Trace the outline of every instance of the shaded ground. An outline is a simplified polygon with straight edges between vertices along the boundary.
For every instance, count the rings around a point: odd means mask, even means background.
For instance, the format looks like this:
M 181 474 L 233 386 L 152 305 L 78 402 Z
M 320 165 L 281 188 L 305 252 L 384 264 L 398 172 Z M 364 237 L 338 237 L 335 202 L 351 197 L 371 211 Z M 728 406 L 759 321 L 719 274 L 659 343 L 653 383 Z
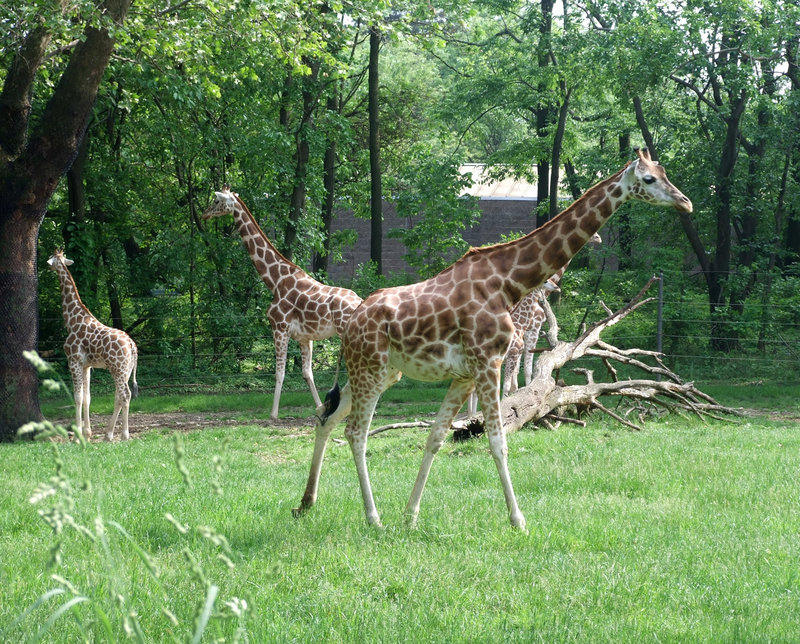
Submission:
M 129 431 L 132 437 L 153 430 L 170 430 L 191 431 L 216 427 L 251 426 L 274 427 L 312 431 L 313 427 L 313 419 L 296 417 L 281 418 L 274 422 L 268 419 L 248 418 L 246 412 L 238 412 L 173 412 L 155 413 L 131 412 L 129 416 Z M 92 441 L 104 440 L 107 425 L 110 421 L 110 415 L 92 413 L 91 417 L 92 427 Z M 72 417 L 56 419 L 56 423 L 68 427 L 75 421 Z M 115 440 L 119 439 L 121 430 L 121 422 L 118 420 L 115 435 Z
M 191 431 L 219 427 L 250 426 L 275 427 L 298 430 L 304 433 L 313 431 L 314 417 L 287 417 L 272 421 L 267 418 L 252 417 L 242 411 L 235 412 L 167 412 L 159 413 L 131 412 L 129 419 L 129 432 L 133 436 L 152 430 L 170 430 Z M 800 421 L 800 412 L 793 410 L 742 409 L 746 417 L 767 417 L 771 420 L 780 421 Z M 92 414 L 93 440 L 104 440 L 107 423 L 111 416 L 103 414 Z M 68 427 L 74 421 L 72 417 L 58 419 L 56 422 Z M 120 437 L 120 423 L 118 422 L 114 440 Z M 381 419 L 376 415 L 373 428 L 381 423 Z

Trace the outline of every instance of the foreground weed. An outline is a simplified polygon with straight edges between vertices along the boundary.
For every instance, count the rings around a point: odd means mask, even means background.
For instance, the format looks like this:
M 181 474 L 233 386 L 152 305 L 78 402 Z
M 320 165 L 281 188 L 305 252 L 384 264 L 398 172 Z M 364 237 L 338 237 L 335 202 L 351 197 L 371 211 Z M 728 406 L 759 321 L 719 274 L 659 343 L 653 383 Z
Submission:
M 71 616 L 71 626 L 83 641 L 98 640 L 108 642 L 131 639 L 141 643 L 149 641 L 139 620 L 139 607 L 150 611 L 153 600 L 170 625 L 167 629 L 173 641 L 199 643 L 211 624 L 218 622 L 217 631 L 233 631 L 229 639 L 218 637 L 217 642 L 245 642 L 248 605 L 246 600 L 234 596 L 218 605 L 219 586 L 212 582 L 210 574 L 203 562 L 204 557 L 187 544 L 182 550 L 187 573 L 204 590 L 189 625 L 183 624 L 170 608 L 169 593 L 161 582 L 161 573 L 152 556 L 142 548 L 120 523 L 103 517 L 99 511 L 90 523 L 79 519 L 81 493 L 92 491 L 91 481 L 86 472 L 76 475 L 68 473 L 58 445 L 72 437 L 64 427 L 46 421 L 28 424 L 18 430 L 20 435 L 31 435 L 38 440 L 51 440 L 55 474 L 47 481 L 38 485 L 28 500 L 39 507 L 38 514 L 52 532 L 53 542 L 47 567 L 55 587 L 42 594 L 6 628 L 0 630 L 0 641 L 40 642 L 63 616 Z M 60 575 L 56 572 L 62 564 L 66 543 L 74 536 L 86 557 L 97 564 L 92 568 L 99 580 L 80 589 L 79 584 Z M 190 544 L 197 538 L 217 552 L 217 558 L 228 568 L 234 568 L 233 554 L 226 537 L 207 525 L 193 528 L 183 524 L 169 512 L 164 516 Z M 137 599 L 135 589 L 141 584 L 132 579 L 120 554 L 124 550 L 133 553 L 144 569 L 151 588 L 147 595 L 147 606 Z M 182 440 L 176 435 L 174 460 L 187 488 L 192 486 L 192 477 L 185 464 Z M 48 374 L 53 368 L 32 351 L 27 357 L 41 374 Z M 49 391 L 66 388 L 63 382 L 46 379 Z M 217 455 L 212 461 L 217 482 L 222 467 L 221 460 Z M 90 449 L 90 444 L 78 433 L 77 439 L 82 450 Z M 225 622 L 233 622 L 234 628 L 223 628 Z M 213 488 L 218 493 L 222 493 L 218 481 Z

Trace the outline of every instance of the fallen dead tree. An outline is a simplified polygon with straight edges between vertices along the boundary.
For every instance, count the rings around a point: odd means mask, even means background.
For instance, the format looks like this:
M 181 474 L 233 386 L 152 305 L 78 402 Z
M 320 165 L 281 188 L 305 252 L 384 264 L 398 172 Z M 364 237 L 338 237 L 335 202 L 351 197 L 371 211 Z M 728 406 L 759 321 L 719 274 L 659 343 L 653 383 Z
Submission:
M 639 430 L 645 417 L 654 413 L 692 414 L 704 418 L 718 418 L 741 413 L 721 405 L 711 397 L 697 389 L 693 382 L 685 382 L 665 365 L 659 352 L 638 349 L 620 349 L 602 340 L 600 336 L 605 329 L 618 323 L 639 307 L 654 300 L 643 297 L 657 277 L 653 277 L 627 305 L 614 313 L 601 302 L 608 314 L 606 318 L 596 323 L 572 342 L 558 341 L 559 324 L 546 301 L 545 310 L 549 326 L 547 339 L 552 348 L 539 354 L 535 366 L 531 383 L 501 401 L 500 411 L 506 432 L 510 433 L 531 422 L 538 422 L 548 427 L 564 422 L 585 423 L 579 418 L 591 410 L 599 410 L 631 429 Z M 558 371 L 570 362 L 583 357 L 599 357 L 610 377 L 610 382 L 596 382 L 592 370 L 577 368 L 572 371 L 585 377 L 586 383 L 581 385 L 567 385 L 557 380 Z M 483 433 L 483 415 L 479 414 L 455 423 L 456 438 Z M 619 380 L 616 365 L 630 365 L 657 379 L 648 378 Z M 613 410 L 599 401 L 602 396 L 620 397 L 626 408 Z

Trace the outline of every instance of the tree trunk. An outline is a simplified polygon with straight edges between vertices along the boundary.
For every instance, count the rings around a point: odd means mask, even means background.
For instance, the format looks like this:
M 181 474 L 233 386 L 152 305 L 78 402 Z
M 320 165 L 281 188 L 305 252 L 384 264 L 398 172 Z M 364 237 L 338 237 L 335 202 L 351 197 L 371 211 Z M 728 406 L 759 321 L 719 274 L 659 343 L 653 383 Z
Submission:
M 617 254 L 620 262 L 620 269 L 628 269 L 632 267 L 633 261 L 632 253 L 633 243 L 633 234 L 630 219 L 630 210 L 627 208 L 623 208 L 617 213 L 616 222 L 617 228 L 619 232 L 618 237 L 618 250 Z M 619 149 L 620 157 L 627 160 L 631 152 L 630 132 L 624 132 L 619 137 Z M 646 123 L 644 127 L 646 130 Z
M 369 149 L 370 155 L 371 195 L 370 204 L 371 224 L 370 259 L 375 264 L 377 275 L 383 275 L 382 262 L 382 193 L 380 159 L 379 114 L 379 65 L 380 33 L 376 27 L 371 27 L 370 32 L 370 48 L 368 78 Z
M 558 193 L 560 170 L 560 158 L 565 130 L 569 104 L 572 90 L 562 87 L 564 94 L 562 105 L 560 105 L 558 123 L 553 142 L 550 184 L 550 197 L 549 218 L 551 219 L 557 215 L 560 211 L 558 199 Z
M 310 150 L 308 130 L 312 124 L 312 118 L 316 102 L 316 98 L 309 83 L 316 82 L 319 63 L 314 61 L 304 60 L 312 70 L 311 76 L 303 83 L 302 100 L 302 117 L 295 134 L 296 150 L 294 159 L 295 163 L 295 172 L 293 186 L 290 198 L 289 218 L 285 232 L 283 253 L 289 260 L 293 260 L 294 250 L 298 230 L 305 212 L 306 198 L 306 181 L 310 156 Z
M 3 197 L 0 207 L 0 300 L 3 308 L 0 331 L 0 440 L 12 440 L 21 424 L 41 419 L 38 398 L 38 379 L 35 370 L 22 356 L 23 350 L 36 350 L 38 325 L 37 294 L 38 289 L 36 248 L 38 232 L 49 202 L 61 178 L 73 162 L 85 132 L 101 79 L 115 45 L 107 30 L 88 25 L 81 41 L 72 52 L 69 61 L 29 139 L 27 146 L 23 145 L 29 126 L 30 103 L 35 74 L 44 57 L 49 35 L 36 29 L 31 31 L 16 54 L 5 80 L 0 101 L 0 193 Z M 102 6 L 117 23 L 122 22 L 130 6 L 130 0 L 107 0 Z
M 712 263 L 712 271 L 706 276 L 709 289 L 709 297 L 711 320 L 711 345 L 716 350 L 727 352 L 736 349 L 739 345 L 738 332 L 729 322 L 730 313 L 725 300 L 726 287 L 730 274 L 732 250 L 731 235 L 732 203 L 732 177 L 738 155 L 739 124 L 747 103 L 747 96 L 743 93 L 732 103 L 730 115 L 725 119 L 726 135 L 717 172 L 716 191 L 717 198 L 716 221 L 716 247 Z
M 335 196 L 336 172 L 336 141 L 330 137 L 323 159 L 323 183 L 325 195 L 322 209 L 323 247 L 321 251 L 314 254 L 312 262 L 312 270 L 315 274 L 328 273 L 331 244 L 331 234 Z M 328 99 L 327 108 L 331 113 L 338 113 L 338 97 L 334 96 Z
M 25 423 L 42 420 L 38 397 L 38 375 L 33 366 L 23 357 L 22 350 L 33 350 L 37 349 L 38 331 L 37 265 L 36 244 L 40 222 L 28 216 L 23 208 L 19 207 L 12 213 L 4 213 L 0 223 L 0 315 L 0 440 L 12 440 L 17 429 Z

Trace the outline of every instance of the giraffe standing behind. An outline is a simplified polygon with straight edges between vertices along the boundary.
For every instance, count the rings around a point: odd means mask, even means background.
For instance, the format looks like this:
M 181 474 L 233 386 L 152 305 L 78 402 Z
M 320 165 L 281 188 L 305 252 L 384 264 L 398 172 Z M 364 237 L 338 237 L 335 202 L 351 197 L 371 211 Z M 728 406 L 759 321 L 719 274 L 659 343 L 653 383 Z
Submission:
M 552 292 L 559 291 L 560 282 L 570 263 L 565 264 L 545 284 L 545 288 L 535 290 L 523 298 L 512 311 L 512 318 L 514 322 L 516 331 L 510 347 L 506 357 L 503 390 L 504 395 L 518 391 L 518 381 L 521 358 L 524 357 L 524 368 L 525 387 L 531 383 L 534 351 L 546 316 L 542 301 Z M 602 240 L 599 234 L 595 233 L 586 244 L 600 245 Z M 546 289 L 548 283 L 553 283 L 553 288 Z
M 274 296 L 267 313 L 273 331 L 276 359 L 276 378 L 271 417 L 273 421 L 277 419 L 281 392 L 285 374 L 289 339 L 293 338 L 300 344 L 303 375 L 318 407 L 321 403 L 314 381 L 312 369 L 312 342 L 341 334 L 348 319 L 362 301 L 356 293 L 348 289 L 325 285 L 312 278 L 302 269 L 284 257 L 269 240 L 239 196 L 226 187 L 215 193 L 214 200 L 201 216 L 204 220 L 229 214 L 233 215 L 238 230 L 259 276 Z
M 652 161 L 647 150 L 637 150 L 637 157 L 614 175 L 590 188 L 584 195 L 554 219 L 518 240 L 471 250 L 443 272 L 421 283 L 379 290 L 368 297 L 351 317 L 342 335 L 343 354 L 350 380 L 338 396 L 332 395 L 321 409 L 307 487 L 295 515 L 301 514 L 315 503 L 320 472 L 329 435 L 335 425 L 349 413 L 345 433 L 353 454 L 368 524 L 381 525 L 373 497 L 366 462 L 366 449 L 369 426 L 380 394 L 400 378 L 400 372 L 423 381 L 451 380 L 450 387 L 429 433 L 422 463 L 405 512 L 410 523 L 415 525 L 429 470 L 454 418 L 474 388 L 478 391 L 491 452 L 499 474 L 512 526 L 525 529 L 525 519 L 518 506 L 507 465 L 507 445 L 500 412 L 499 388 L 501 365 L 515 329 L 509 312 L 516 303 L 568 262 L 624 201 L 633 198 L 691 213 L 692 202 L 670 183 L 662 167 Z
M 516 380 L 518 376 L 519 360 L 524 348 L 523 340 L 528 329 L 537 322 L 540 314 L 544 320 L 544 310 L 538 302 L 553 292 L 560 291 L 557 282 L 552 278 L 546 281 L 542 286 L 535 289 L 522 298 L 511 311 L 511 318 L 514 325 L 514 332 L 504 361 L 505 367 L 503 386 L 503 395 L 507 395 L 511 391 L 516 391 Z M 468 399 L 468 416 L 475 416 L 478 408 L 478 394 L 473 390 Z M 512 389 L 512 376 L 514 380 L 514 385 Z
M 553 276 L 545 282 L 543 286 L 536 289 L 524 297 L 514 308 L 511 313 L 515 329 L 505 360 L 503 386 L 503 396 L 518 390 L 518 377 L 520 365 L 520 359 L 532 341 L 531 349 L 535 347 L 539 332 L 545 319 L 545 311 L 541 302 L 551 293 L 560 291 L 558 283 L 559 277 Z M 535 333 L 535 338 L 531 333 Z
M 48 261 L 49 268 L 57 273 L 60 283 L 62 299 L 62 314 L 68 334 L 64 347 L 73 383 L 76 412 L 76 431 L 90 438 L 92 434 L 90 422 L 90 376 L 92 367 L 107 368 L 115 381 L 115 401 L 113 415 L 105 437 L 112 441 L 118 417 L 122 411 L 122 439 L 129 439 L 128 417 L 130 400 L 138 394 L 136 375 L 138 352 L 136 344 L 124 331 L 107 326 L 98 321 L 82 302 L 72 276 L 67 267 L 74 262 L 66 258 L 61 250 L 57 249 Z M 127 383 L 132 374 L 132 389 Z

